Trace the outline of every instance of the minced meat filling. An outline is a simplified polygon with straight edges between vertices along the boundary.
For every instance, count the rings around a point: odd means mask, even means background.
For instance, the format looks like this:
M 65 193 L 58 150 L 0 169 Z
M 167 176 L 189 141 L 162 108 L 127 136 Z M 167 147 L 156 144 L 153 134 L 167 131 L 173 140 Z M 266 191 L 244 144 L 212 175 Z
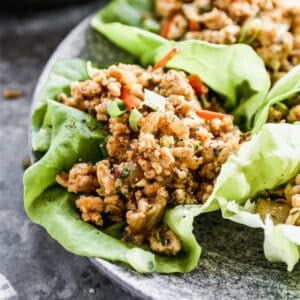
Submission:
M 280 102 L 271 106 L 269 110 L 268 121 L 268 122 L 277 123 L 290 123 L 299 122 L 300 120 L 300 95 L 298 95 L 294 97 L 283 102 Z
M 206 95 L 197 95 L 186 74 L 180 71 L 169 70 L 165 72 L 162 68 L 155 69 L 151 67 L 144 69 L 138 66 L 120 64 L 104 70 L 94 69 L 90 71 L 92 79 L 71 84 L 71 96 L 61 95 L 60 100 L 65 104 L 88 112 L 96 117 L 105 127 L 110 134 L 106 144 L 108 157 L 94 165 L 82 162 L 74 165 L 69 172 L 63 172 L 57 175 L 57 182 L 73 193 L 81 193 L 76 204 L 81 213 L 83 220 L 100 226 L 125 221 L 124 240 L 137 244 L 148 242 L 150 247 L 154 251 L 168 255 L 175 255 L 181 248 L 180 242 L 174 233 L 160 222 L 167 207 L 173 207 L 180 204 L 193 204 L 205 202 L 212 191 L 215 180 L 228 156 L 238 150 L 243 135 L 234 124 L 232 116 L 221 113 L 204 110 L 198 98 L 206 97 L 204 107 L 207 109 L 210 98 L 216 103 L 216 97 L 211 97 L 206 87 Z M 111 109 L 114 105 L 118 105 L 119 110 L 115 116 Z
M 288 224 L 300 226 L 300 172 L 296 177 L 287 184 L 275 190 L 269 190 L 264 192 L 257 196 L 257 202 L 256 211 L 264 221 L 268 214 L 272 220 L 276 224 Z
M 280 76 L 282 72 L 286 72 L 292 67 L 300 64 L 300 0 L 294 0 L 188 0 L 156 0 L 156 16 L 159 20 L 161 24 L 161 35 L 169 39 L 178 40 L 193 39 L 197 39 L 219 44 L 247 43 L 253 47 L 264 61 L 274 80 Z

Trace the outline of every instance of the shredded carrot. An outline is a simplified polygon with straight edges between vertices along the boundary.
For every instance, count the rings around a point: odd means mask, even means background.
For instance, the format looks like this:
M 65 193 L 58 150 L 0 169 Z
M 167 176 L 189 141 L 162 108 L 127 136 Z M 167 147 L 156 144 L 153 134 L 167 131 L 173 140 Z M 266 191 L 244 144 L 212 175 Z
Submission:
M 130 111 L 135 108 L 138 108 L 140 104 L 141 100 L 137 97 L 132 94 L 131 93 L 127 87 L 122 86 L 121 91 L 121 98 L 124 102 L 128 110 Z
M 199 110 L 198 112 L 197 110 L 197 115 L 202 118 L 206 120 L 216 119 L 214 118 L 222 119 L 226 117 L 230 117 L 234 118 L 232 117 L 234 116 L 218 112 L 211 111 L 207 110 Z
M 153 70 L 155 70 L 159 68 L 164 68 L 167 63 L 172 59 L 174 55 L 176 55 L 179 50 L 178 48 L 174 48 L 169 52 L 153 66 Z
M 174 15 L 173 17 L 169 18 L 165 23 L 160 32 L 160 35 L 165 38 L 167 38 L 173 24 L 175 17 Z
M 188 79 L 190 84 L 195 91 L 197 95 L 203 95 L 208 93 L 208 89 L 206 85 L 203 84 L 201 80 L 197 75 L 193 74 L 188 77 Z
M 189 22 L 189 30 L 192 31 L 199 31 L 199 26 L 198 22 L 191 20 Z

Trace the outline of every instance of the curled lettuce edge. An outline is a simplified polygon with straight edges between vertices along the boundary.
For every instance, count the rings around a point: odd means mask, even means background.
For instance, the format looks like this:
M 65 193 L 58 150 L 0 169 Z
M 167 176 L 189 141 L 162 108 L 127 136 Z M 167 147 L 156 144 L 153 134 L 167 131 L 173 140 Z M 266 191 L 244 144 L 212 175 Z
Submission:
M 154 0 L 113 0 L 107 5 L 97 13 L 97 17 L 94 19 L 100 20 L 103 22 L 108 23 L 115 22 L 119 22 L 133 26 L 139 27 L 143 27 L 143 18 L 151 13 L 154 9 Z
M 283 102 L 293 96 L 300 93 L 300 64 L 292 69 L 275 83 L 271 90 L 269 92 L 266 98 L 266 103 L 260 109 L 255 118 L 253 132 L 258 132 L 261 128 L 267 121 L 268 118 L 269 108 L 276 103 Z
M 41 92 L 37 100 L 32 117 L 32 147 L 35 152 L 43 152 L 47 151 L 50 145 L 51 135 L 51 127 L 46 125 L 48 119 L 46 114 L 47 108 L 47 100 L 49 99 L 58 100 L 58 96 L 62 93 L 69 94 L 70 90 L 70 84 L 75 81 L 84 80 L 89 78 L 85 61 L 73 58 L 75 59 L 69 59 L 58 61 L 53 66 L 46 83 Z
M 213 196 L 209 201 L 219 207 L 224 218 L 254 228 L 262 228 L 264 231 L 264 252 L 267 259 L 273 262 L 283 262 L 287 264 L 288 271 L 292 271 L 295 265 L 299 261 L 300 239 L 300 227 L 283 224 L 276 224 L 275 226 L 269 217 L 264 223 L 255 211 L 255 204 L 249 200 L 254 198 L 257 193 L 268 189 L 272 189 L 287 182 L 296 176 L 300 171 L 300 126 L 291 124 L 265 124 L 259 132 L 253 136 L 251 140 L 241 145 L 241 148 L 236 156 L 232 155 L 222 167 L 221 172 L 217 179 Z

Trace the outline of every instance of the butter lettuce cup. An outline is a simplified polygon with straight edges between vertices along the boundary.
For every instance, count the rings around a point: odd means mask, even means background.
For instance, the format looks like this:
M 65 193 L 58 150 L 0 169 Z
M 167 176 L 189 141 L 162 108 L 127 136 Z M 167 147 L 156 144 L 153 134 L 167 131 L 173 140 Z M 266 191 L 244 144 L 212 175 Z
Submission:
M 244 45 L 218 46 L 196 41 L 180 42 L 171 42 L 145 31 L 119 24 L 107 24 L 101 30 L 123 48 L 133 55 L 140 64 L 125 64 L 117 56 L 115 64 L 105 68 L 80 59 L 61 60 L 54 66 L 36 104 L 32 120 L 32 148 L 42 157 L 24 173 L 25 210 L 31 219 L 45 228 L 53 238 L 69 251 L 78 255 L 103 258 L 125 264 L 142 273 L 153 272 L 169 273 L 174 272 L 189 272 L 197 266 L 201 251 L 193 233 L 193 219 L 198 214 L 220 209 L 218 199 L 230 199 L 230 190 L 220 184 L 227 176 L 224 170 L 230 159 L 240 160 L 240 144 L 251 148 L 252 143 L 246 131 L 252 129 L 255 113 L 265 100 L 270 84 L 268 75 L 261 60 L 250 47 Z M 258 148 L 256 154 L 266 150 Z

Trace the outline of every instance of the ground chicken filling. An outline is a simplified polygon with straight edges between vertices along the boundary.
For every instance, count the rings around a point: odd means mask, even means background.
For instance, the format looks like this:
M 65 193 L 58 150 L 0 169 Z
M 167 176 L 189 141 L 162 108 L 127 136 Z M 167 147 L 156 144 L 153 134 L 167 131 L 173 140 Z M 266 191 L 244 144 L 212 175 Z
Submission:
M 279 188 L 275 190 L 269 190 L 262 193 L 257 197 L 257 201 L 256 212 L 260 214 L 261 217 L 264 221 L 268 214 L 272 220 L 274 224 L 288 224 L 300 226 L 300 172 L 295 178 L 286 185 Z
M 182 245 L 174 232 L 161 222 L 166 208 L 182 204 L 205 203 L 213 189 L 214 182 L 228 156 L 237 151 L 242 140 L 242 134 L 234 124 L 232 116 L 220 112 L 216 99 L 196 75 L 188 76 L 184 72 L 172 70 L 164 71 L 162 67 L 144 69 L 138 66 L 120 64 L 104 70 L 90 69 L 91 79 L 83 82 L 72 82 L 71 87 L 71 96 L 61 95 L 60 100 L 65 104 L 90 113 L 103 123 L 110 134 L 106 142 L 107 158 L 93 165 L 89 163 L 77 163 L 67 172 L 62 172 L 57 175 L 57 182 L 71 192 L 80 194 L 76 204 L 84 221 L 100 226 L 123 222 L 125 226 L 123 237 L 125 241 L 139 245 L 146 242 L 153 251 L 167 255 L 174 255 L 180 251 Z M 215 111 L 204 110 L 208 108 Z
M 268 118 L 268 122 L 277 123 L 290 123 L 299 122 L 300 120 L 300 95 L 297 95 L 297 96 L 290 99 L 284 102 L 284 103 L 280 102 L 270 107 L 269 112 Z
M 185 0 L 156 0 L 156 16 L 161 24 L 161 35 L 169 39 L 176 40 L 197 39 L 219 44 L 247 43 L 253 47 L 264 61 L 272 76 L 273 80 L 278 79 L 281 75 L 300 63 L 300 0 L 294 0 Z

